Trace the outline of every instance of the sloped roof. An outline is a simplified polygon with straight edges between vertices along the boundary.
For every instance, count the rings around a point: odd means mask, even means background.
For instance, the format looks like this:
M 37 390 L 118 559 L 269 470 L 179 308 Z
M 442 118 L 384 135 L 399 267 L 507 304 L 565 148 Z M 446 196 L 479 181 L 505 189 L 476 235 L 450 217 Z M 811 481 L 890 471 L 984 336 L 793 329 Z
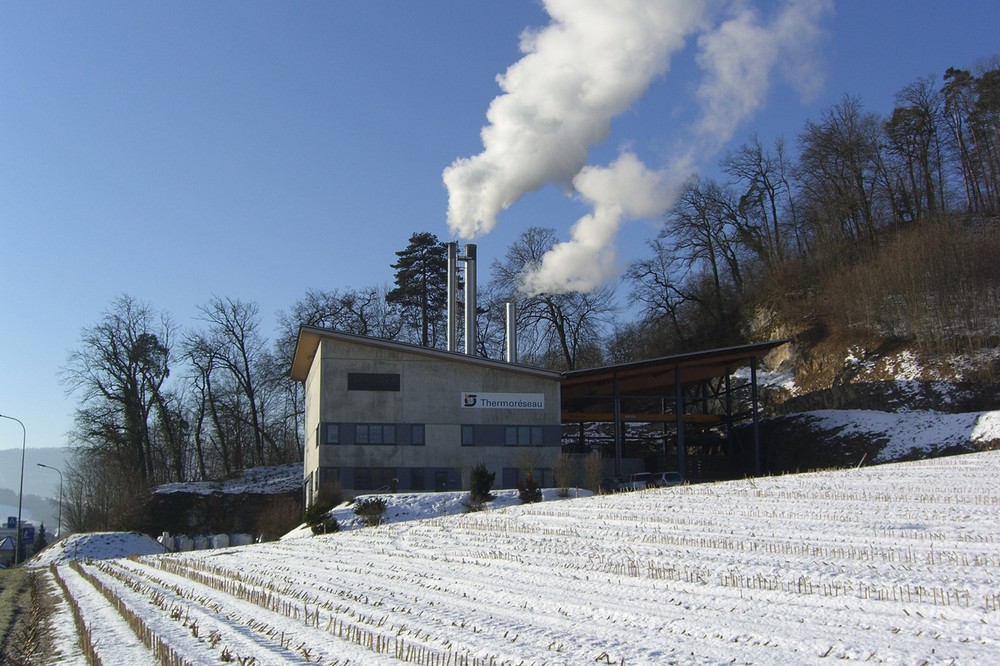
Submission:
M 300 326 L 290 376 L 295 381 L 305 381 L 320 343 L 324 339 L 388 350 L 497 369 L 502 371 L 528 374 L 557 381 L 561 376 L 559 372 L 522 365 L 454 352 L 425 347 L 419 345 L 345 333 L 326 328 L 310 326 Z
M 744 365 L 753 358 L 760 358 L 773 349 L 790 341 L 784 339 L 663 357 L 641 361 L 563 373 L 562 385 L 562 399 L 564 407 L 575 400 L 597 397 L 606 397 L 614 395 L 671 395 L 676 389 L 676 384 L 687 385 L 725 376 L 737 367 Z

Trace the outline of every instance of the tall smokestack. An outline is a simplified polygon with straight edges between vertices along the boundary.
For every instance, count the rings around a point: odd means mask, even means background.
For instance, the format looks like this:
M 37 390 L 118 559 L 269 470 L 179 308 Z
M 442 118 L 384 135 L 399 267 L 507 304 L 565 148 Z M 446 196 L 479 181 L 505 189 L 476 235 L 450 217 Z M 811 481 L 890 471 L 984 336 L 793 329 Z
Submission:
M 446 244 L 447 251 L 447 351 L 458 351 L 457 323 L 457 313 L 458 281 L 457 277 L 458 265 L 458 248 L 457 243 L 451 242 Z
M 512 302 L 506 302 L 506 337 L 507 341 L 506 356 L 507 363 L 517 363 L 517 343 L 516 320 L 516 305 Z
M 465 354 L 470 355 L 476 355 L 475 347 L 477 335 L 476 312 L 477 308 L 476 297 L 476 252 L 477 246 L 473 244 L 467 244 L 465 258 L 465 281 L 464 286 L 465 292 Z

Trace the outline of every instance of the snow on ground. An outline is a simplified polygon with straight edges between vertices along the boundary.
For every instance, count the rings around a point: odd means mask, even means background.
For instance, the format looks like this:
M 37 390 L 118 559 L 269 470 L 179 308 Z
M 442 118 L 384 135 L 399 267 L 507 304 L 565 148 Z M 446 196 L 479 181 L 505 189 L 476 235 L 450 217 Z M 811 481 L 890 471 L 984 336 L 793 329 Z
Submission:
M 1000 451 L 925 461 L 572 499 L 396 523 L 317 537 L 211 551 L 93 562 L 57 569 L 72 581 L 73 598 L 91 625 L 103 663 L 146 663 L 107 614 L 110 596 L 135 615 L 151 642 L 164 641 L 179 662 L 374 664 L 392 663 L 479 664 L 826 664 L 832 661 L 927 664 L 994 663 L 1000 643 Z M 107 597 L 93 592 L 94 583 L 107 590 Z
M 838 435 L 843 436 L 857 435 L 872 440 L 884 440 L 886 444 L 873 462 L 889 462 L 916 453 L 940 450 L 953 446 L 962 446 L 972 442 L 988 442 L 1000 439 L 1000 411 L 951 414 L 932 412 L 905 412 L 899 413 L 868 410 L 817 410 L 796 415 L 807 419 L 817 428 L 829 431 L 839 430 Z
M 354 511 L 357 504 L 371 497 L 378 497 L 386 501 L 386 510 L 383 519 L 383 524 L 430 518 L 465 513 L 469 511 L 469 501 L 470 493 L 466 490 L 452 492 L 378 494 L 362 495 L 356 497 L 354 502 L 347 502 L 333 509 L 328 515 L 336 519 L 340 530 L 352 530 L 365 527 Z M 494 499 L 481 505 L 481 510 L 487 511 L 520 504 L 518 489 L 505 489 L 491 491 Z M 283 539 L 298 538 L 313 535 L 310 527 L 302 525 L 281 538 Z M 543 502 L 562 499 L 559 489 L 543 489 Z M 578 497 L 591 496 L 592 492 L 584 489 L 573 488 L 567 489 L 568 497 Z
M 101 560 L 126 557 L 134 555 L 160 554 L 165 552 L 164 547 L 149 536 L 133 532 L 96 532 L 73 534 L 52 544 L 24 564 L 29 567 L 47 567 L 52 564 L 64 564 L 72 560 L 82 560 L 86 559 Z

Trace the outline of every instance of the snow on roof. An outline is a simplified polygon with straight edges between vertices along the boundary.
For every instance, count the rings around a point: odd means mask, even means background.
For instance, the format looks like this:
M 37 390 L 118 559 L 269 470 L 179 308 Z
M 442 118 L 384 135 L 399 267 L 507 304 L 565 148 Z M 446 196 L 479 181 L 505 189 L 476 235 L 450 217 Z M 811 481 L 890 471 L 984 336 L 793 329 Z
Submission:
M 157 487 L 154 492 L 163 494 L 180 492 L 200 495 L 221 494 L 276 494 L 301 491 L 303 481 L 303 463 L 293 463 L 284 465 L 252 468 L 244 471 L 240 477 L 221 481 L 187 482 L 165 484 Z
M 46 567 L 52 564 L 65 564 L 70 561 L 90 559 L 97 560 L 122 558 L 134 555 L 146 555 L 161 554 L 165 552 L 165 548 L 149 536 L 135 532 L 95 532 L 73 534 L 51 545 L 26 562 L 25 567 Z

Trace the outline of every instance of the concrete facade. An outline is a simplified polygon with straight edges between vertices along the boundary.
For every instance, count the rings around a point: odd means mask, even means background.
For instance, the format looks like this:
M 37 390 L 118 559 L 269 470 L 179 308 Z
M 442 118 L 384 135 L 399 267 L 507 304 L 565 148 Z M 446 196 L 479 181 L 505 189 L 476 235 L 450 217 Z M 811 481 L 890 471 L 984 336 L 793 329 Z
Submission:
M 310 505 L 321 487 L 338 483 L 345 492 L 360 493 L 389 486 L 401 491 L 468 490 L 471 468 L 483 462 L 496 476 L 495 487 L 515 487 L 523 469 L 531 468 L 542 485 L 551 485 L 551 465 L 561 451 L 560 373 L 395 342 L 345 334 L 312 327 L 301 328 L 291 376 L 305 384 L 305 438 L 304 476 L 306 503 Z

